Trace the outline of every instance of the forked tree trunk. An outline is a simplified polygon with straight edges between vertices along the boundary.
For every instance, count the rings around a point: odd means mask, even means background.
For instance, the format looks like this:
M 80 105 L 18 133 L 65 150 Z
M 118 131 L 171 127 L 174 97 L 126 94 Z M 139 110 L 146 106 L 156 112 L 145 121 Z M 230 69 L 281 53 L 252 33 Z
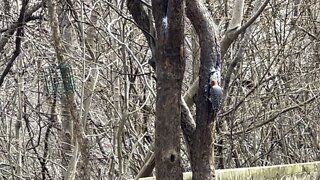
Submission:
M 230 46 L 237 38 L 239 34 L 244 32 L 257 18 L 266 6 L 269 0 L 267 0 L 261 5 L 256 13 L 245 23 L 241 26 L 243 12 L 243 0 L 235 0 L 232 18 L 230 27 L 221 41 L 218 40 L 213 20 L 210 17 L 208 11 L 199 0 L 186 0 L 187 11 L 186 13 L 197 33 L 199 37 L 200 46 L 201 50 L 200 57 L 201 64 L 199 78 L 196 79 L 183 98 L 185 102 L 181 104 L 182 123 L 181 124 L 185 138 L 188 143 L 188 147 L 190 151 L 193 175 L 193 179 L 214 179 L 214 160 L 213 147 L 215 128 L 215 123 L 210 115 L 209 104 L 205 89 L 209 79 L 209 74 L 213 67 L 220 68 L 220 58 L 223 57 Z M 137 0 L 128 0 L 128 9 L 148 40 L 149 45 L 152 51 L 153 44 L 150 40 L 151 31 L 152 27 L 149 27 L 149 23 L 146 17 L 146 13 L 142 6 L 141 2 Z M 160 6 L 161 2 L 154 1 L 152 5 L 157 29 L 158 43 L 162 36 L 159 27 L 161 27 L 161 18 L 165 17 L 163 13 L 164 9 L 168 10 L 169 5 L 164 7 Z M 197 114 L 196 127 L 195 125 L 188 107 L 192 107 L 194 97 L 196 93 L 198 94 L 197 101 Z M 225 87 L 224 89 L 227 93 L 231 75 L 235 67 L 229 66 L 228 73 L 225 78 Z M 152 167 L 147 168 L 148 173 Z M 166 5 L 167 0 L 162 3 Z M 221 53 L 220 50 L 219 45 L 221 45 Z M 162 49 L 158 47 L 159 52 Z M 139 174 L 144 174 L 144 172 L 140 172 Z M 237 65 L 237 62 L 232 63 Z M 150 159 L 154 156 L 150 156 Z

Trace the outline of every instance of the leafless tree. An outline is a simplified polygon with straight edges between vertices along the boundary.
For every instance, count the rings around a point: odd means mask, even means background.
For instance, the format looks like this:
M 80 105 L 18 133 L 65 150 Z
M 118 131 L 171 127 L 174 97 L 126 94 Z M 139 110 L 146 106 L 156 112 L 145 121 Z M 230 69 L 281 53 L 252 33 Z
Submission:
M 2 0 L 0 4 L 0 179 L 127 179 L 153 175 L 155 164 L 161 158 L 159 144 L 155 143 L 156 136 L 162 128 L 154 129 L 159 116 L 172 123 L 169 129 L 179 129 L 179 117 L 184 136 L 177 132 L 172 137 L 178 144 L 167 144 L 177 147 L 174 151 L 178 175 L 183 171 L 194 171 L 194 179 L 212 179 L 214 168 L 232 168 L 294 163 L 319 160 L 319 103 L 320 33 L 319 26 L 320 0 L 298 1 L 254 0 L 185 1 L 185 12 L 171 10 L 179 6 L 166 6 L 177 18 L 167 24 L 180 30 L 168 34 L 173 37 L 163 42 L 168 48 L 171 42 L 176 48 L 183 40 L 185 69 L 183 83 L 180 75 L 174 86 L 165 85 L 176 90 L 173 96 L 156 96 L 161 78 L 160 52 L 166 52 L 157 45 L 163 36 L 159 30 L 167 1 L 161 1 L 159 7 L 150 1 L 131 0 L 125 1 L 89 1 L 69 0 L 51 1 L 32 0 L 14 1 Z M 206 75 L 203 62 L 212 62 L 220 53 L 222 84 L 224 90 L 224 103 L 214 123 L 205 123 L 202 112 L 208 111 L 207 106 L 198 104 L 207 100 L 203 93 Z M 75 90 L 71 93 L 51 94 L 48 90 L 46 65 L 66 63 L 72 68 Z M 167 105 L 171 113 L 161 113 L 160 104 L 164 97 L 175 102 Z M 183 26 L 178 26 L 181 19 L 184 24 L 184 35 L 180 34 Z M 179 59 L 183 54 L 176 54 L 172 59 Z M 161 170 L 154 174 L 160 176 Z M 210 52 L 215 56 L 207 57 Z

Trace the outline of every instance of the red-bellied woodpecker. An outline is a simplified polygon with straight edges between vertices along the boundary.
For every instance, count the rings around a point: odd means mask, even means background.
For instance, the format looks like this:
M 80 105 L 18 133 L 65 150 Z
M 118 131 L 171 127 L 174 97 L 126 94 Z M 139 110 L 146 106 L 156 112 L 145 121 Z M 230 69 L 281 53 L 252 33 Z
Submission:
M 223 96 L 223 92 L 222 88 L 218 85 L 218 81 L 216 79 L 212 79 L 210 83 L 209 97 L 209 101 L 211 102 L 213 113 L 216 115 L 220 108 L 222 103 Z

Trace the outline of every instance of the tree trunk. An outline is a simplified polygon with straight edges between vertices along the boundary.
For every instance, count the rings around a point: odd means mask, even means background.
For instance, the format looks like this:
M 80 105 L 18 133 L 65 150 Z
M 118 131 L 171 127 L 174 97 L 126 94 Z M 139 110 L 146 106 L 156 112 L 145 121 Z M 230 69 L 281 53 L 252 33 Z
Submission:
M 67 101 L 66 96 L 62 96 L 60 100 L 61 100 L 61 122 L 62 128 L 61 135 L 62 143 L 61 141 L 62 165 L 63 169 L 67 169 L 70 162 L 72 152 L 72 148 L 74 144 L 73 121 L 72 123 L 71 115 L 69 109 L 69 105 Z M 59 1 L 57 5 L 57 14 L 61 15 L 59 17 L 58 15 L 59 21 L 59 26 L 61 34 L 61 38 L 66 42 L 68 42 L 64 44 L 67 53 L 70 53 L 70 44 L 72 44 L 71 24 L 67 18 L 69 16 L 68 12 L 67 3 L 64 1 Z M 66 173 L 62 176 L 66 176 L 67 172 Z
M 70 115 L 70 119 L 71 119 L 75 129 L 73 137 L 75 138 L 75 147 L 73 151 L 73 156 L 69 163 L 68 167 L 68 171 L 65 175 L 65 179 L 71 180 L 75 178 L 76 169 L 78 161 L 79 154 L 81 158 L 80 161 L 85 160 L 85 157 L 81 156 L 81 152 L 87 152 L 87 145 L 89 141 L 85 133 L 85 130 L 79 114 L 77 110 L 77 105 L 75 100 L 75 96 L 74 92 L 65 92 L 64 96 Z M 57 4 L 56 0 L 49 0 L 48 3 L 49 17 L 50 25 L 52 33 L 53 44 L 55 49 L 58 64 L 65 64 L 69 62 L 65 56 L 66 51 L 63 47 L 61 34 L 60 32 L 57 13 Z M 87 174 L 87 170 L 80 167 L 78 172 L 80 179 L 90 179 L 89 174 Z M 66 82 L 68 82 L 67 77 L 67 73 L 61 73 L 62 80 L 66 88 Z
M 156 27 L 157 41 L 156 65 L 157 85 L 156 117 L 155 128 L 156 133 L 155 144 L 156 177 L 159 179 L 182 179 L 182 173 L 180 153 L 180 132 L 181 116 L 180 109 L 182 84 L 185 66 L 183 40 L 184 42 L 183 0 L 171 1 L 153 0 L 152 4 Z
M 200 55 L 199 88 L 197 93 L 196 112 L 196 130 L 192 135 L 190 147 L 191 147 L 190 151 L 192 171 L 194 180 L 207 180 L 214 179 L 215 174 L 214 169 L 214 134 L 215 122 L 213 118 L 210 103 L 208 99 L 208 86 L 210 73 L 214 70 L 220 70 L 220 50 L 217 41 L 217 39 L 213 22 L 210 17 L 204 6 L 197 1 L 187 1 L 187 16 L 191 21 L 199 37 L 200 46 L 201 50 Z
M 183 98 L 185 102 L 181 104 L 182 109 L 181 110 L 182 117 L 181 124 L 185 138 L 188 143 L 189 149 L 194 148 L 190 152 L 194 154 L 191 158 L 193 169 L 195 171 L 200 171 L 194 174 L 194 179 L 201 179 L 205 178 L 212 179 L 214 175 L 214 168 L 213 154 L 209 155 L 210 152 L 213 152 L 214 132 L 215 124 L 210 122 L 212 118 L 209 114 L 208 104 L 205 87 L 208 83 L 210 68 L 215 66 L 220 68 L 220 57 L 223 57 L 232 43 L 236 40 L 239 34 L 244 32 L 258 17 L 266 6 L 269 0 L 267 0 L 261 5 L 256 13 L 245 23 L 240 27 L 243 16 L 243 0 L 236 0 L 234 6 L 231 25 L 223 38 L 220 42 L 221 48 L 221 54 L 219 47 L 216 33 L 215 25 L 209 14 L 204 6 L 196 0 L 191 1 L 187 1 L 187 15 L 195 28 L 199 37 L 201 52 L 200 56 L 201 63 L 200 78 L 195 79 Z M 153 50 L 153 41 L 150 41 L 151 29 L 147 20 L 145 12 L 140 1 L 136 0 L 128 0 L 128 8 L 134 19 L 148 40 L 149 45 L 151 50 Z M 197 101 L 197 128 L 195 125 L 188 107 L 191 107 L 194 102 L 194 98 L 197 93 L 200 94 Z M 234 70 L 233 66 L 228 68 L 228 73 L 224 79 L 225 83 L 224 91 L 227 92 L 229 87 L 230 75 Z M 160 6 L 156 6 L 152 5 L 159 11 Z M 203 157 L 210 158 L 203 161 Z M 233 65 L 238 63 L 236 61 Z

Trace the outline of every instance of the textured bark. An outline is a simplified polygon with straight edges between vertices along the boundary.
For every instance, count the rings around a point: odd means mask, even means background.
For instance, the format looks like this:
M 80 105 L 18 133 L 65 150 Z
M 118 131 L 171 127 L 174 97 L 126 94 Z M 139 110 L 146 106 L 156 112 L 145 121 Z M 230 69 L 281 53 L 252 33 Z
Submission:
M 185 66 L 183 40 L 184 40 L 183 7 L 183 0 L 172 1 L 152 0 L 153 13 L 155 20 L 157 39 L 156 67 L 157 81 L 156 121 L 155 126 L 156 135 L 155 140 L 155 151 L 156 173 L 156 177 L 163 180 L 170 179 L 182 179 L 182 173 L 180 153 L 180 138 L 181 110 L 180 110 L 182 82 L 184 73 Z
M 194 180 L 207 180 L 214 179 L 215 175 L 214 166 L 214 155 L 213 151 L 214 139 L 214 133 L 215 123 L 212 118 L 212 113 L 207 95 L 207 84 L 208 86 L 210 72 L 214 69 L 220 69 L 220 50 L 218 45 L 213 22 L 210 18 L 210 16 L 204 6 L 197 1 L 187 1 L 187 15 L 194 27 L 199 37 L 200 46 L 201 50 L 200 54 L 199 89 L 198 87 L 196 106 L 196 129 L 191 138 L 190 151 L 192 171 Z
M 212 62 L 220 59 L 219 54 L 219 50 L 214 48 L 219 46 L 218 45 L 214 30 L 215 26 L 212 20 L 210 20 L 210 16 L 204 7 L 197 1 L 193 0 L 194 1 L 187 1 L 187 15 L 197 30 L 197 33 L 200 37 L 201 55 L 201 59 L 207 61 L 202 63 L 206 65 L 199 71 L 203 73 L 199 75 L 202 77 L 202 82 L 200 82 L 200 86 L 207 82 L 206 78 L 208 75 L 208 71 L 205 67 L 209 67 L 216 63 Z M 190 87 L 184 96 L 185 103 L 181 103 L 181 125 L 186 140 L 187 140 L 189 150 L 191 145 L 197 149 L 201 149 L 196 146 L 202 143 L 197 138 L 209 137 L 209 141 L 207 138 L 207 149 L 214 148 L 209 142 L 213 142 L 214 137 L 212 135 L 214 130 L 214 124 L 207 124 L 211 127 L 200 126 L 196 133 L 201 133 L 201 129 L 207 131 L 201 136 L 197 136 L 194 134 L 196 127 L 193 119 L 189 112 L 189 108 L 194 104 L 196 93 L 203 93 L 205 89 L 199 90 L 199 78 L 197 78 Z M 257 18 L 262 12 L 270 0 L 266 0 L 260 7 L 258 11 L 242 26 L 238 28 L 229 29 L 225 35 L 219 43 L 221 46 L 221 57 L 223 57 L 232 43 L 237 39 L 238 35 L 246 30 Z M 148 27 L 149 22 L 145 20 L 146 14 L 143 9 L 140 1 L 136 0 L 128 0 L 128 7 L 136 22 L 145 35 L 147 39 L 150 38 L 150 34 Z M 236 6 L 238 6 L 233 15 L 237 17 L 241 9 L 243 0 L 236 1 Z M 206 168 L 207 171 L 212 171 L 211 176 L 209 172 L 207 178 L 212 178 L 213 174 L 214 174 L 213 165 L 209 166 L 214 162 L 208 162 Z M 203 101 L 206 97 L 202 96 L 202 100 L 198 99 L 198 103 L 204 103 L 198 107 L 198 114 L 200 114 L 199 109 L 209 106 Z M 238 17 L 234 24 L 240 25 L 239 24 L 242 18 Z M 205 171 L 201 166 L 198 171 Z M 210 116 L 208 115 L 205 117 L 196 117 L 199 118 L 205 118 Z M 198 162 L 201 164 L 206 164 L 206 162 Z M 209 153 L 208 149 L 203 152 Z M 150 41 L 148 40 L 151 51 Z M 160 6 L 156 6 L 158 10 Z M 228 87 L 223 89 L 226 91 Z M 193 153 L 197 153 L 195 149 Z M 194 157 L 194 161 L 198 160 Z M 213 157 L 213 153 L 212 155 L 208 158 Z M 201 161 L 204 158 L 200 157 Z M 212 133 L 207 133 L 211 131 Z M 199 174 L 199 179 L 201 178 Z M 204 174 L 206 173 L 199 173 Z

